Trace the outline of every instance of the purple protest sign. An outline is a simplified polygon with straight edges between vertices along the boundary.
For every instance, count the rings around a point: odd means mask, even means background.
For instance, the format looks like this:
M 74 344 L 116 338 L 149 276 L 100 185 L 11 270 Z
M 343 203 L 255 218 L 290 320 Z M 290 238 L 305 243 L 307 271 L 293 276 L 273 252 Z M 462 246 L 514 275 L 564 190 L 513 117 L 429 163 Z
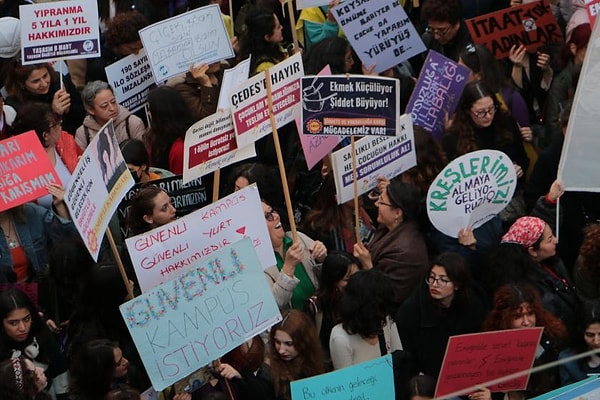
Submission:
M 432 50 L 428 54 L 425 63 L 405 111 L 411 114 L 413 120 L 413 124 L 425 128 L 438 140 L 442 137 L 444 130 L 444 123 L 446 114 L 450 117 L 454 112 L 458 103 L 463 90 L 468 80 L 470 73 L 469 69 Z

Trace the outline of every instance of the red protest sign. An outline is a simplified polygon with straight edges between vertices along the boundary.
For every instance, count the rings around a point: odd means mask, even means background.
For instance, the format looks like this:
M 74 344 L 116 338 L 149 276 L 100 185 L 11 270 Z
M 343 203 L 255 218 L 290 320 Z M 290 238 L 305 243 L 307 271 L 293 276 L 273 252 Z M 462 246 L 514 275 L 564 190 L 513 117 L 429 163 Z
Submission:
M 590 25 L 593 29 L 597 15 L 600 11 L 600 0 L 586 0 L 587 9 L 590 20 Z
M 449 340 L 437 385 L 435 397 L 440 397 L 517 372 L 526 370 L 532 367 L 543 328 L 525 328 L 452 336 Z M 502 392 L 525 389 L 528 381 L 528 375 L 518 378 L 509 380 L 490 387 L 491 391 Z
M 536 2 L 508 8 L 467 20 L 466 24 L 473 40 L 477 44 L 486 46 L 498 60 L 509 55 L 510 47 L 523 45 L 530 51 L 536 51 L 542 45 L 546 43 L 562 42 L 562 33 L 556 22 L 547 0 Z
M 34 130 L 0 141 L 0 212 L 36 199 L 49 193 L 45 187 L 51 183 L 60 184 L 60 180 L 37 136 Z

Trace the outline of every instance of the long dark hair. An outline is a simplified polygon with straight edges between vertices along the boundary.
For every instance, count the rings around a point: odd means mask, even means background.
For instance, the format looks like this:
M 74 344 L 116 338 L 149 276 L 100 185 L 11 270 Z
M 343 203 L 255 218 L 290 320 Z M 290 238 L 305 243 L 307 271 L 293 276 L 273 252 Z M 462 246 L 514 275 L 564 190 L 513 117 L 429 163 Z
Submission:
M 432 270 L 435 266 L 444 267 L 446 274 L 456 289 L 452 302 L 452 306 L 456 305 L 463 308 L 469 301 L 469 290 L 472 285 L 472 281 L 464 259 L 460 254 L 453 252 L 445 252 L 441 254 L 432 262 L 427 274 L 430 275 Z M 439 301 L 432 298 L 432 300 L 436 305 L 441 307 L 441 303 Z
M 352 265 L 356 265 L 359 269 L 363 269 L 359 260 L 351 254 L 344 251 L 339 251 L 335 250 L 328 253 L 322 264 L 321 275 L 319 281 L 319 289 L 315 292 L 319 306 L 327 308 L 337 303 L 341 297 L 341 293 L 336 284 L 345 277 L 349 269 Z
M 332 74 L 344 74 L 348 71 L 345 70 L 345 61 L 346 51 L 351 48 L 347 40 L 336 36 L 324 39 L 313 45 L 306 53 L 304 57 L 304 69 L 306 75 L 317 75 L 326 65 L 330 66 Z
M 150 224 L 144 220 L 143 216 L 152 214 L 154 206 L 154 199 L 161 193 L 166 191 L 153 184 L 149 184 L 142 187 L 132 198 L 128 212 L 127 219 L 127 225 L 130 230 L 130 235 L 133 236 L 149 231 L 151 228 Z
M 5 83 L 6 89 L 9 95 L 15 97 L 20 103 L 30 98 L 34 98 L 37 96 L 30 93 L 25 87 L 25 83 L 33 71 L 37 69 L 46 69 L 51 79 L 50 85 L 57 81 L 58 77 L 51 64 L 46 63 L 27 65 L 23 65 L 15 58 L 12 63 L 11 67 L 8 71 L 8 75 Z
M 8 358 L 0 362 L 0 398 L 7 400 L 51 400 L 50 395 L 45 391 L 38 391 L 35 373 L 28 370 L 23 357 L 18 358 Z M 17 382 L 17 376 L 21 377 Z
M 4 329 L 3 324 L 0 328 L 0 357 L 10 357 L 12 353 L 12 349 L 22 350 L 31 343 L 35 337 L 39 344 L 44 343 L 45 332 L 44 330 L 45 326 L 38 312 L 37 308 L 27 294 L 16 288 L 10 288 L 0 292 L 0 320 L 3 321 L 13 311 L 23 308 L 29 311 L 31 318 L 31 328 L 28 336 L 23 342 L 17 342 L 8 337 Z
M 95 339 L 84 344 L 76 354 L 70 369 L 71 382 L 70 383 L 70 393 L 76 394 L 83 398 L 90 400 L 101 400 L 110 391 L 115 367 L 115 360 L 114 351 L 118 346 L 118 344 L 106 339 Z
M 251 55 L 251 66 L 250 68 L 251 74 L 255 73 L 256 67 L 263 62 L 271 62 L 275 64 L 285 59 L 286 55 L 282 50 L 279 44 L 272 43 L 265 40 L 264 35 L 271 35 L 275 27 L 275 17 L 273 12 L 267 9 L 261 8 L 256 8 L 246 17 L 246 31 L 244 35 L 241 39 L 239 56 L 241 61 Z
M 483 81 L 473 81 L 466 85 L 461 97 L 452 125 L 447 132 L 447 134 L 453 134 L 457 137 L 456 153 L 456 157 L 473 151 L 480 150 L 477 144 L 475 133 L 477 128 L 470 114 L 471 107 L 477 101 L 483 98 L 490 97 L 493 101 L 496 111 L 491 126 L 494 131 L 494 138 L 495 146 L 500 147 L 513 143 L 513 135 L 509 126 L 511 118 L 508 112 L 501 105 L 496 94 L 492 88 Z

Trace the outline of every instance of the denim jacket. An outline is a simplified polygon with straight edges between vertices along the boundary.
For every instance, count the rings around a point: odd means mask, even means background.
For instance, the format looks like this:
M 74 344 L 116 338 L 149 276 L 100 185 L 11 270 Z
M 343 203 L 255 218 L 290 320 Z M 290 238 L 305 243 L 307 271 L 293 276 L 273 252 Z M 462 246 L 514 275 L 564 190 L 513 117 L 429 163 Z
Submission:
M 46 272 L 49 259 L 49 251 L 53 244 L 75 232 L 76 229 L 72 222 L 64 219 L 58 216 L 52 211 L 32 203 L 27 203 L 22 206 L 24 222 L 15 221 L 15 227 L 20 241 L 23 248 L 30 267 L 31 277 L 35 280 L 36 276 L 41 276 Z M 16 282 L 16 275 L 13 269 L 13 262 L 5 235 L 3 233 L 0 237 L 0 283 L 12 282 Z

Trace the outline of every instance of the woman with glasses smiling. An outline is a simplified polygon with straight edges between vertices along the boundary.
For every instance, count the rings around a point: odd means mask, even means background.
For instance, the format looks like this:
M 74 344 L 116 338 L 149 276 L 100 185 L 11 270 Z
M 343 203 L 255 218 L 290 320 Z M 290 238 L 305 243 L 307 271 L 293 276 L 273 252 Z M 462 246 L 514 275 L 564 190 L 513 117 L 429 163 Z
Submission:
M 473 151 L 485 149 L 502 151 L 510 158 L 515 166 L 517 177 L 522 178 L 529 165 L 529 159 L 525 151 L 521 137 L 521 133 L 516 122 L 505 109 L 501 107 L 494 91 L 485 83 L 481 81 L 474 81 L 467 84 L 465 88 L 450 127 L 447 131 L 442 141 L 443 148 L 450 160 Z
M 398 311 L 394 319 L 398 323 L 400 336 L 404 349 L 412 354 L 418 371 L 428 376 L 438 376 L 449 337 L 455 335 L 478 332 L 485 317 L 486 311 L 485 295 L 482 290 L 473 283 L 469 274 L 463 258 L 457 253 L 447 252 L 440 255 L 432 264 L 422 283 L 418 288 L 404 303 Z

